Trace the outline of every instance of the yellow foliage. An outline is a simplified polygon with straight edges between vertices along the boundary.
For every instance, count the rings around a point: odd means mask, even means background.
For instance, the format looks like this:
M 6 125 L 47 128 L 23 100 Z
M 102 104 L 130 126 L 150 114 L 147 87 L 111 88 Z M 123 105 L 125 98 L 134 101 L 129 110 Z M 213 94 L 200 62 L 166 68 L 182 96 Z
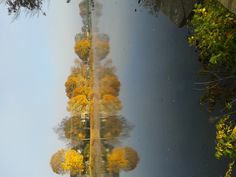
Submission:
M 86 86 L 83 86 L 75 88 L 73 92 L 73 96 L 84 95 L 89 99 L 91 99 L 93 95 L 93 91 L 92 91 L 91 87 Z
M 233 169 L 233 167 L 235 162 L 233 161 L 229 163 L 228 169 L 225 175 L 225 177 L 231 177 Z
M 125 148 L 118 147 L 120 148 L 114 148 L 110 154 L 108 154 L 107 161 L 108 159 L 108 164 L 107 168 L 110 173 L 116 172 L 114 173 L 116 173 L 120 171 L 121 170 L 125 170 L 125 171 L 129 170 L 133 170 L 137 165 L 139 161 L 139 158 L 137 152 L 133 149 L 129 147 L 123 147 Z
M 50 164 L 53 171 L 54 172 L 58 174 L 64 174 L 65 172 L 65 171 L 62 167 L 61 165 L 64 161 L 65 151 L 62 149 L 60 150 L 54 154 L 51 158 Z
M 79 82 L 78 77 L 71 75 L 73 76 L 69 76 L 65 84 L 66 89 L 66 93 L 69 98 L 73 97 L 72 96 L 72 94 L 74 90 L 77 86 Z
M 61 164 L 62 164 L 64 160 L 65 153 L 66 152 L 62 149 L 58 151 L 54 154 L 53 155 L 51 158 L 50 164 L 52 169 L 54 173 L 60 174 L 64 174 L 65 172 L 66 171 L 62 168 Z
M 86 95 L 79 95 L 77 96 L 76 96 L 72 98 L 68 101 L 68 111 L 69 111 L 73 114 L 71 115 L 75 115 L 75 116 L 80 114 L 83 111 L 85 111 L 89 103 L 89 101 L 87 99 Z
M 216 143 L 217 143 L 215 148 L 216 150 L 215 156 L 219 159 L 220 158 L 223 156 L 227 156 L 233 159 L 236 158 L 236 149 L 235 145 L 236 141 L 236 129 L 234 125 L 233 127 L 233 123 L 230 119 L 230 115 L 222 117 L 217 123 L 216 126 Z
M 122 107 L 121 102 L 118 97 L 116 97 L 112 95 L 105 95 L 102 98 L 101 102 L 100 100 L 100 111 L 103 112 L 104 112 L 109 115 L 112 115 L 116 113 L 121 110 Z
M 77 173 L 83 172 L 84 168 L 83 160 L 83 156 L 76 151 L 74 150 L 67 150 L 65 153 L 65 160 L 62 164 L 62 168 L 66 171 L 70 171 L 72 175 L 79 174 Z
M 117 77 L 118 76 L 112 75 L 104 75 L 106 76 L 102 78 L 100 82 L 100 89 L 101 95 L 109 94 L 114 96 L 118 96 L 119 95 L 120 87 L 120 82 Z
M 78 41 L 76 41 L 74 49 L 76 53 L 80 58 L 80 59 L 85 60 L 87 60 L 88 59 L 91 46 L 91 43 L 89 39 L 82 39 Z

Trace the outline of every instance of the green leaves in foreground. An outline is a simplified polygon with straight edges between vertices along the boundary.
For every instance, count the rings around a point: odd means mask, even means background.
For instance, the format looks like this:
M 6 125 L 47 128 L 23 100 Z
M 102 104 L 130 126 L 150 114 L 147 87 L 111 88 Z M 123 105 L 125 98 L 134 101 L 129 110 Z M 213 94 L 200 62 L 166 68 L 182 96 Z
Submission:
M 236 21 L 236 16 L 227 9 L 216 0 L 208 0 L 201 4 L 195 4 L 194 15 L 190 23 L 190 27 L 193 28 L 193 33 L 188 39 L 189 44 L 195 46 L 199 51 L 201 61 L 205 64 L 215 65 L 219 65 L 223 66 L 228 70 L 232 70 L 236 71 L 236 27 L 235 29 Z

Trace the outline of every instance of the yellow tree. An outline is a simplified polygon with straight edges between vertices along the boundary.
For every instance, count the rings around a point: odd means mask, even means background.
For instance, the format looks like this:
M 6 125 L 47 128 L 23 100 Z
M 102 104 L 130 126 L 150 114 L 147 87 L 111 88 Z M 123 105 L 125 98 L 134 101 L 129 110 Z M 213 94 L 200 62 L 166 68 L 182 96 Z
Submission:
M 73 96 L 73 92 L 78 85 L 79 84 L 79 80 L 77 76 L 75 75 L 70 75 L 67 80 L 65 84 L 65 89 L 67 97 L 70 98 Z
M 86 95 L 79 95 L 74 97 L 73 97 L 68 101 L 68 105 L 67 109 L 73 116 L 77 116 L 79 115 L 83 112 L 87 110 L 88 110 L 89 103 L 90 103 L 87 98 Z
M 73 175 L 80 173 L 84 171 L 83 157 L 81 154 L 74 150 L 68 149 L 70 150 L 66 150 L 62 149 L 60 150 L 52 156 L 50 163 L 53 171 L 58 174 L 62 174 L 69 173 Z
M 119 148 L 114 148 L 108 156 L 107 159 L 108 163 L 107 168 L 110 173 L 117 173 L 121 170 L 128 171 L 133 170 L 137 165 L 139 161 L 139 157 L 137 152 L 133 149 L 129 147 L 117 147 Z
M 91 47 L 91 41 L 89 39 L 83 38 L 85 39 L 78 40 L 75 42 L 75 46 L 74 48 L 75 52 L 79 57 L 79 58 L 83 60 L 83 61 L 88 59 Z
M 102 96 L 107 94 L 115 96 L 118 96 L 119 95 L 120 87 L 120 82 L 117 77 L 116 75 L 105 75 L 102 79 L 101 77 L 100 84 L 100 92 Z
M 64 162 L 65 158 L 65 153 L 64 149 L 62 149 L 60 150 L 54 154 L 52 155 L 50 163 L 52 169 L 54 173 L 59 174 L 64 174 L 65 172 L 65 171 L 62 167 L 62 163 Z
M 65 161 L 61 164 L 63 165 L 61 165 L 64 170 L 70 172 L 71 175 L 75 175 L 79 173 L 82 173 L 84 171 L 83 156 L 81 154 L 74 150 L 73 150 L 70 149 L 65 152 Z
M 121 110 L 122 106 L 121 102 L 118 97 L 108 94 L 103 96 L 102 97 L 100 101 L 100 112 L 101 112 L 107 115 L 114 115 L 119 111 Z

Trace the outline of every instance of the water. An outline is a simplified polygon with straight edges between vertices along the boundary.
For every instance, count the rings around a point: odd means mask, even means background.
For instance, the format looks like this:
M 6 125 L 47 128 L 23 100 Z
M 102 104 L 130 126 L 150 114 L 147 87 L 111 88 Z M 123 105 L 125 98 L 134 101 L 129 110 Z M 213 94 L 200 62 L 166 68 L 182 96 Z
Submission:
M 127 173 L 122 173 L 122 176 L 161 176 L 170 177 L 174 176 L 185 177 L 200 177 L 219 176 L 219 174 L 224 174 L 224 164 L 214 158 L 215 129 L 213 124 L 209 123 L 206 109 L 200 105 L 199 100 L 201 92 L 194 90 L 194 83 L 198 81 L 200 65 L 198 61 L 198 54 L 187 43 L 188 29 L 185 27 L 179 28 L 166 16 L 160 12 L 158 18 L 147 13 L 144 9 L 137 7 L 136 1 L 107 1 L 103 1 L 103 16 L 101 16 L 99 26 L 101 30 L 110 36 L 111 42 L 111 51 L 109 55 L 116 67 L 122 85 L 121 90 L 121 99 L 123 103 L 123 115 L 131 122 L 135 125 L 130 138 L 122 143 L 125 145 L 130 145 L 136 148 L 140 155 L 140 163 L 134 171 Z

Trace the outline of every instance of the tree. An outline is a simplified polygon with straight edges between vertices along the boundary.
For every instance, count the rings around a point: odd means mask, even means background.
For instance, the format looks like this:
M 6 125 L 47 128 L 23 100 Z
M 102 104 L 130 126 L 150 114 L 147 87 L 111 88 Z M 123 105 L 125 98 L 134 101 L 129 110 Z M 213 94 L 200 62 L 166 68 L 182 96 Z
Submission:
M 81 154 L 74 150 L 70 149 L 66 150 L 62 149 L 60 150 L 52 156 L 51 161 L 50 163 L 53 171 L 58 174 L 62 174 L 69 173 L 73 175 L 80 173 L 84 171 L 83 157 Z
M 65 156 L 65 152 L 64 149 L 62 149 L 60 150 L 54 154 L 53 155 L 51 158 L 50 164 L 52 169 L 54 173 L 60 174 L 64 174 L 65 172 L 65 170 L 63 169 L 61 164 L 63 163 L 65 159 L 64 160 Z
M 146 9 L 147 9 L 150 14 L 157 16 L 159 14 L 159 10 L 161 6 L 161 0 L 138 0 L 138 4 L 139 4 Z
M 100 103 L 100 112 L 105 113 L 107 115 L 114 115 L 119 111 L 121 110 L 122 106 L 121 102 L 118 97 L 116 97 L 112 95 L 105 95 L 101 98 Z
M 125 137 L 125 138 L 129 136 L 129 133 L 132 128 L 132 127 L 127 121 L 124 117 L 116 115 L 113 116 L 105 117 L 101 123 L 101 135 L 104 139 L 105 137 L 107 141 L 111 141 L 112 143 L 116 143 L 118 139 L 118 138 L 122 138 Z
M 83 1 L 79 3 L 80 13 L 81 17 L 83 18 L 88 15 L 89 15 L 89 4 L 88 0 L 83 0 Z M 97 18 L 98 17 L 102 15 L 102 3 L 101 5 L 98 1 L 94 1 L 94 6 L 96 7 L 94 11 L 94 12 Z
M 87 123 L 83 121 L 82 120 L 80 116 L 71 116 L 73 117 L 63 119 L 56 130 L 56 131 L 61 139 L 65 139 L 69 140 L 72 147 L 76 147 L 79 144 L 84 144 L 83 139 L 88 138 L 89 136 L 89 125 L 87 125 Z
M 5 0 L 5 3 L 8 9 L 8 12 L 11 16 L 11 14 L 15 14 L 15 16 L 18 16 L 21 12 L 22 10 L 26 10 L 27 13 L 36 14 L 34 13 L 39 13 L 39 12 L 43 14 L 43 15 L 47 15 L 42 11 L 42 8 L 44 0 Z
M 79 83 L 79 81 L 78 77 L 74 75 L 70 75 L 67 80 L 65 84 L 65 88 L 66 94 L 68 98 L 72 98 L 74 90 L 75 90 Z
M 236 57 L 235 59 L 236 53 L 236 34 L 235 36 L 236 31 L 235 27 L 236 23 L 236 16 L 227 9 L 220 3 L 216 0 L 208 0 L 201 4 L 195 4 L 194 15 L 190 23 L 190 26 L 193 30 L 193 34 L 188 38 L 189 43 L 194 46 L 198 49 L 200 56 L 200 60 L 204 63 L 212 66 L 219 65 L 224 66 L 225 70 L 236 71 Z
M 88 39 L 82 39 L 80 40 L 79 40 L 75 42 L 75 46 L 74 48 L 75 52 L 80 58 L 80 59 L 84 61 L 84 60 L 88 60 L 89 55 L 91 47 L 91 41 Z
M 83 112 L 87 110 L 88 110 L 88 106 L 90 102 L 88 100 L 86 96 L 87 95 L 79 95 L 77 96 L 76 96 L 72 98 L 68 101 L 68 105 L 67 109 L 73 116 L 77 116 L 81 114 Z
M 69 171 L 71 175 L 75 175 L 83 172 L 84 171 L 83 156 L 81 154 L 74 150 L 73 150 L 70 149 L 65 152 L 65 160 L 62 164 L 62 166 L 61 164 L 62 168 L 66 171 Z
M 100 86 L 100 91 L 102 96 L 108 94 L 115 96 L 118 96 L 119 95 L 120 87 L 120 82 L 117 77 L 116 75 L 105 75 L 102 79 L 101 77 Z
M 91 99 L 92 95 L 93 95 L 92 84 L 93 83 L 92 78 L 87 79 L 86 77 L 87 73 L 89 75 L 84 68 L 83 66 L 82 68 L 78 68 L 73 70 L 71 75 L 70 75 L 65 83 L 65 89 L 67 96 L 67 97 L 71 99 L 73 97 L 80 95 L 85 95 L 87 99 Z
M 133 149 L 129 147 L 117 147 L 119 148 L 114 148 L 110 154 L 108 154 L 108 167 L 107 167 L 109 172 L 112 173 L 116 173 L 120 171 L 120 170 L 129 171 L 135 169 L 139 161 L 139 157 L 137 152 Z

